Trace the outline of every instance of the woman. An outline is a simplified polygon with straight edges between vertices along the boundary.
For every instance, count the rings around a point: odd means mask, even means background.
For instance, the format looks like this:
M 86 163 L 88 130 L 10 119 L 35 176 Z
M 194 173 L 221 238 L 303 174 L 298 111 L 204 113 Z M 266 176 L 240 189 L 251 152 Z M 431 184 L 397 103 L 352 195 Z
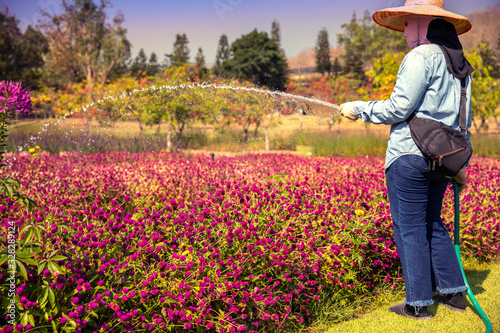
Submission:
M 392 125 L 386 156 L 385 171 L 395 239 L 403 270 L 406 293 L 405 302 L 391 307 L 390 311 L 403 316 L 420 319 L 428 319 L 427 306 L 435 301 L 457 311 L 465 311 L 466 304 L 462 292 L 467 290 L 451 239 L 441 220 L 441 207 L 445 191 L 450 180 L 430 168 L 428 163 L 413 140 L 406 120 L 414 112 L 417 117 L 432 118 L 460 131 L 458 115 L 461 97 L 461 78 L 466 78 L 467 98 L 466 107 L 467 129 L 471 127 L 470 88 L 472 68 L 464 56 L 458 35 L 471 30 L 471 25 L 467 18 L 444 10 L 444 0 L 407 0 L 404 6 L 377 11 L 373 16 L 374 21 L 381 26 L 403 32 L 411 51 L 405 57 L 400 67 L 394 89 L 389 100 L 364 102 L 360 101 L 346 103 L 340 106 L 342 115 L 352 120 L 360 118 L 365 122 Z M 462 190 L 467 182 L 463 168 L 455 178 Z M 467 140 L 471 135 L 467 130 Z M 436 291 L 440 293 L 433 296 Z

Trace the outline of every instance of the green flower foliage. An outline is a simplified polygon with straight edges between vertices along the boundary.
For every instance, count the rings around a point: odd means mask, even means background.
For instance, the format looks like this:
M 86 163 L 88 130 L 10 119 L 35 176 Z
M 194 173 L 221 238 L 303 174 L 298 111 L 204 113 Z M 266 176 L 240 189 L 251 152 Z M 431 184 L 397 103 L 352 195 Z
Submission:
M 500 80 L 491 77 L 490 72 L 492 70 L 491 66 L 485 66 L 480 54 L 483 48 L 488 46 L 484 43 L 480 43 L 478 47 L 471 50 L 471 52 L 466 54 L 466 57 L 474 68 L 472 87 L 472 110 L 474 118 L 474 125 L 477 130 L 487 129 L 487 125 L 486 118 L 494 116 L 498 116 L 499 112 L 498 107 L 500 99 Z

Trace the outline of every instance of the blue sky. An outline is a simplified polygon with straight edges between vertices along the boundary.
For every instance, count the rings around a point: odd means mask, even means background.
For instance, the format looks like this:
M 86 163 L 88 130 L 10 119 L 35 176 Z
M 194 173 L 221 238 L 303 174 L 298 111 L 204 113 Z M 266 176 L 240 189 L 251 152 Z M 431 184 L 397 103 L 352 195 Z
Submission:
M 403 0 L 263 0 L 112 0 L 113 6 L 107 11 L 112 18 L 119 10 L 125 15 L 125 27 L 128 31 L 127 35 L 133 46 L 132 52 L 134 57 L 142 47 L 148 56 L 154 51 L 162 62 L 166 53 L 171 53 L 176 33 L 186 33 L 191 51 L 191 60 L 193 60 L 198 48 L 202 47 L 207 63 L 214 63 L 216 49 L 220 37 L 224 32 L 231 42 L 256 28 L 260 31 L 270 32 L 272 22 L 275 18 L 280 24 L 282 37 L 282 45 L 287 56 L 296 56 L 302 49 L 314 47 L 318 32 L 324 27 L 328 30 L 331 44 L 336 45 L 336 34 L 342 32 L 341 25 L 351 19 L 354 11 L 360 18 L 367 9 L 371 14 L 379 9 L 403 5 Z M 9 11 L 18 18 L 22 29 L 30 24 L 34 26 L 41 17 L 40 10 L 44 9 L 49 12 L 59 11 L 58 0 L 0 0 L 0 8 L 9 7 Z M 498 4 L 500 0 L 445 0 L 445 9 L 463 15 Z

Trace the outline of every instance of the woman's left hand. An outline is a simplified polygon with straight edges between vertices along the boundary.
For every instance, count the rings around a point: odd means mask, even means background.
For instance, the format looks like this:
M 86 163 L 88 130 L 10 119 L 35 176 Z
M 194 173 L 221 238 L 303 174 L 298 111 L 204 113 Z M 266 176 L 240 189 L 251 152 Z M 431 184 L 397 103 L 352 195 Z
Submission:
M 457 182 L 458 188 L 460 193 L 464 190 L 467 184 L 467 179 L 465 171 L 465 168 L 462 168 L 458 173 L 457 175 L 451 178 L 450 183 L 453 181 Z

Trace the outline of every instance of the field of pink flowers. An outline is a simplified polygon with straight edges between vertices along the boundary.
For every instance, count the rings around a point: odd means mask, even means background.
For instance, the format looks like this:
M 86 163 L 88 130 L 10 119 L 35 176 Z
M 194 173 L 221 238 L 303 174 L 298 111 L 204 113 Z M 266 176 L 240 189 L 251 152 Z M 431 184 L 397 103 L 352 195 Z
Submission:
M 307 157 L 273 154 L 221 155 L 212 160 L 208 154 L 127 153 L 78 154 L 68 153 L 53 155 L 43 153 L 36 157 L 16 154 L 11 168 L 2 169 L 22 183 L 23 194 L 37 202 L 42 210 L 30 214 L 19 204 L 2 198 L 0 204 L 2 231 L 1 255 L 7 252 L 7 227 L 13 221 L 19 231 L 17 249 L 20 275 L 17 281 L 18 320 L 17 331 L 27 330 L 69 332 L 134 332 L 138 331 L 211 332 L 252 332 L 297 331 L 308 327 L 316 316 L 315 305 L 327 298 L 333 303 L 348 302 L 357 298 L 370 297 L 382 286 L 402 287 L 401 271 L 391 229 L 390 211 L 384 179 L 383 160 L 368 158 Z M 461 196 L 462 255 L 487 260 L 497 259 L 500 254 L 500 160 L 474 157 L 468 169 L 469 186 Z M 453 194 L 450 187 L 443 210 L 443 217 L 451 233 L 453 221 Z M 7 285 L 1 285 L 0 294 L 5 309 Z M 6 276 L 6 261 L 0 268 L 0 281 Z M 0 328 L 9 319 L 2 313 Z

